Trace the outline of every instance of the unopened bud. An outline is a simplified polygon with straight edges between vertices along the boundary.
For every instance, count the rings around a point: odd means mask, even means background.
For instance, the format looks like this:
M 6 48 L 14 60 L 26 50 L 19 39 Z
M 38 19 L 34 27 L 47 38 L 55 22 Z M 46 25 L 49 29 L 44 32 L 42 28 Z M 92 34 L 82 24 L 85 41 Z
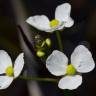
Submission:
M 40 50 L 38 51 L 37 52 L 37 56 L 39 57 L 43 57 L 45 54 L 46 53 Z
M 47 45 L 47 46 L 51 46 L 51 39 L 47 38 L 45 41 Z

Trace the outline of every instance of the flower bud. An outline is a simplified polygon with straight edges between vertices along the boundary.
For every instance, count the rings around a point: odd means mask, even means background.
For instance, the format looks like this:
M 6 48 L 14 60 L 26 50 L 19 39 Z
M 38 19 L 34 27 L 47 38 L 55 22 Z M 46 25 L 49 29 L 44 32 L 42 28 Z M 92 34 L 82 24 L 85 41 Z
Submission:
M 51 46 L 51 39 L 47 38 L 45 41 L 47 45 L 47 46 Z
M 45 54 L 46 53 L 40 50 L 38 50 L 36 54 L 37 54 L 38 57 L 43 57 Z

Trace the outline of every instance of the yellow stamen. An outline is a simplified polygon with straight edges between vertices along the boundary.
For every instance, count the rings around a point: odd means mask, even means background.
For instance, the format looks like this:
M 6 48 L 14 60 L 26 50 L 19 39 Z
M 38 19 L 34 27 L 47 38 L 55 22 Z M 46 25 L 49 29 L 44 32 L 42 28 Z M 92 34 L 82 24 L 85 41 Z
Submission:
M 9 76 L 13 76 L 14 74 L 14 70 L 12 66 L 8 66 L 10 67 L 7 67 L 6 71 L 6 75 Z
M 76 72 L 76 70 L 72 64 L 69 64 L 67 68 L 66 74 L 69 75 L 74 75 Z
M 53 21 L 50 21 L 50 27 L 53 27 L 51 28 L 55 27 L 59 25 L 59 21 L 55 19 L 51 20 Z
M 37 50 L 37 55 L 38 57 L 42 57 L 46 54 L 42 51 L 40 50 L 38 52 Z

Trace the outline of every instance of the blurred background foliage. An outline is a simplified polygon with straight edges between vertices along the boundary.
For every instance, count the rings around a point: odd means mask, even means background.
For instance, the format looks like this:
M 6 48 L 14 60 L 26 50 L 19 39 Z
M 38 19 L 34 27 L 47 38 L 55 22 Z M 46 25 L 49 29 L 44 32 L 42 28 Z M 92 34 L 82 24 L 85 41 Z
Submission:
M 72 6 L 72 8 L 71 15 L 75 22 L 74 26 L 68 29 L 66 29 L 61 33 L 62 39 L 62 41 L 64 45 L 64 52 L 68 55 L 66 56 L 70 57 L 70 55 L 74 49 L 78 44 L 85 44 L 91 51 L 93 55 L 94 60 L 96 61 L 96 0 L 0 0 L 0 49 L 3 49 L 7 51 L 11 56 L 13 60 L 14 61 L 16 57 L 22 50 L 25 52 L 25 56 L 27 73 L 28 76 L 32 76 L 51 77 L 51 74 L 45 69 L 44 65 L 39 65 L 37 60 L 33 53 L 32 49 L 30 49 L 29 45 L 24 41 L 26 41 L 19 30 L 18 29 L 17 25 L 21 26 L 26 37 L 31 46 L 34 46 L 33 41 L 34 34 L 36 34 L 35 31 L 39 31 L 26 24 L 25 20 L 30 16 L 39 14 L 43 14 L 47 15 L 50 19 L 54 18 L 54 13 L 56 6 L 65 2 L 69 2 Z M 1 91 L 0 92 L 0 96 L 95 96 L 96 94 L 95 90 L 96 88 L 96 72 L 94 69 L 92 72 L 88 74 L 83 76 L 84 77 L 84 81 L 82 85 L 76 90 L 72 91 L 72 93 L 69 92 L 69 94 L 63 95 L 64 91 L 58 89 L 56 84 L 46 83 L 39 82 L 39 86 L 37 82 L 31 82 L 29 83 L 24 80 L 22 80 L 16 79 L 8 89 Z M 46 37 L 50 37 L 52 40 L 52 50 L 57 49 L 56 41 L 55 37 L 55 33 L 50 36 L 49 34 L 41 32 L 40 34 L 46 38 Z M 86 42 L 81 42 L 83 41 L 88 41 Z

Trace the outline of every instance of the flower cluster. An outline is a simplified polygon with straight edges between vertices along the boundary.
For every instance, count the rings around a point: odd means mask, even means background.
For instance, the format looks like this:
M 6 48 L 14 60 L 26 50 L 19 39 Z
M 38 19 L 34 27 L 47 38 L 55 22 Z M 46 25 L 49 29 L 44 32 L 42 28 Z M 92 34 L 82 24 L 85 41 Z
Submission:
M 71 56 L 71 61 L 69 65 L 68 63 L 68 59 L 67 57 L 64 53 L 57 50 L 54 50 L 50 56 L 49 55 L 46 61 L 46 67 L 49 71 L 52 74 L 56 76 L 63 76 L 60 80 L 58 84 L 58 87 L 61 89 L 67 89 L 72 90 L 78 88 L 82 83 L 82 73 L 86 73 L 92 71 L 94 69 L 95 65 L 95 64 L 90 51 L 83 45 L 78 45 L 80 46 L 77 46 Z M 39 30 L 52 33 L 53 32 L 57 30 L 61 30 L 67 27 L 71 27 L 74 23 L 74 21 L 70 16 L 71 9 L 71 5 L 69 3 L 65 3 L 63 4 L 62 4 L 56 7 L 55 14 L 55 19 L 54 19 L 50 21 L 47 16 L 43 15 L 38 15 L 29 17 L 26 21 L 26 22 L 34 27 Z M 59 39 L 60 47 L 62 46 L 60 41 Z
M 46 62 L 46 67 L 52 75 L 58 76 L 62 76 L 58 83 L 58 87 L 61 89 L 67 89 L 72 90 L 78 88 L 82 83 L 82 73 L 86 73 L 91 71 L 93 70 L 95 66 L 95 62 L 94 61 L 91 53 L 88 49 L 88 48 L 83 45 L 79 45 L 76 47 L 71 55 L 70 61 L 71 61 L 68 65 L 68 59 L 66 55 L 62 52 L 58 50 L 54 50 L 48 57 L 46 56 L 45 55 L 45 48 L 48 52 L 50 50 L 46 48 L 46 47 L 50 48 L 51 44 L 51 39 L 49 38 L 44 39 L 40 40 L 39 41 L 40 38 L 38 34 L 35 38 L 36 40 L 39 39 L 34 43 L 36 44 L 35 49 L 37 51 L 36 53 L 38 57 L 42 57 L 43 56 L 47 57 Z M 31 25 L 37 29 L 41 31 L 49 32 L 51 33 L 55 31 L 64 29 L 66 27 L 70 27 L 74 24 L 74 20 L 70 17 L 71 7 L 72 6 L 68 3 L 64 3 L 56 7 L 55 14 L 55 19 L 54 19 L 50 21 L 47 16 L 43 15 L 38 15 L 29 17 L 26 21 L 27 23 Z M 24 66 L 24 53 L 20 53 L 18 57 L 17 57 L 13 66 L 12 61 L 10 57 L 6 51 L 2 50 L 0 50 L 0 89 L 5 89 L 8 87 L 9 87 L 13 80 L 19 76 Z M 61 38 L 60 40 L 60 35 L 57 34 L 58 39 L 60 48 L 62 49 Z M 41 80 L 40 78 L 39 80 Z
M 51 40 L 52 39 L 48 38 L 45 39 L 40 36 L 40 35 L 36 35 L 34 39 L 34 48 L 38 57 L 44 57 L 45 55 L 45 51 L 44 53 L 45 49 L 49 49 L 51 45 Z

